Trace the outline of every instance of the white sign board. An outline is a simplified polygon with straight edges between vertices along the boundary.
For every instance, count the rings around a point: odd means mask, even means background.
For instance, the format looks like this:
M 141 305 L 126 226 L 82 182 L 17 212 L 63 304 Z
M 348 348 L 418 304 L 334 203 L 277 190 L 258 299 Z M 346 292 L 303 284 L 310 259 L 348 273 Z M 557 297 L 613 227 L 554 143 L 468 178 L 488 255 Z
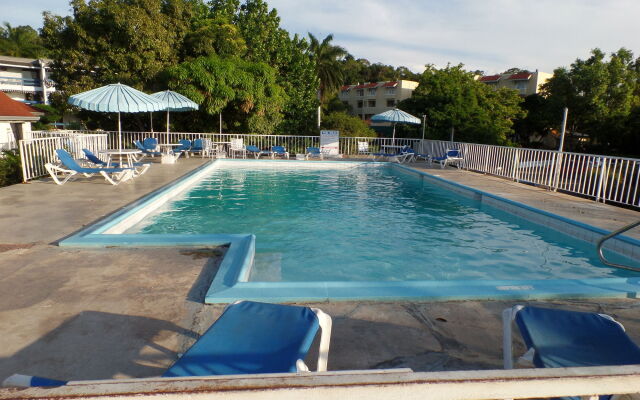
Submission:
M 339 131 L 333 130 L 320 130 L 320 144 L 321 150 L 325 155 L 336 156 L 340 154 L 339 149 Z

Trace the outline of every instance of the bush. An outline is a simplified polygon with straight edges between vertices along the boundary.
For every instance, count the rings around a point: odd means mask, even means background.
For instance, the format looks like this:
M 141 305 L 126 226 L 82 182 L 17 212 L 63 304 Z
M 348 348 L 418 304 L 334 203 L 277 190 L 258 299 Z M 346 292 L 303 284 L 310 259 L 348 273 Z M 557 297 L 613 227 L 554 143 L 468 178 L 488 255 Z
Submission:
M 0 156 L 0 187 L 14 184 L 22 182 L 22 173 L 20 157 L 18 151 L 14 149 L 15 150 L 3 150 Z
M 377 137 L 376 132 L 369 127 L 366 123 L 358 117 L 352 116 L 342 112 L 335 112 L 324 116 L 323 120 L 321 125 L 323 129 L 336 130 L 340 131 L 340 137 Z

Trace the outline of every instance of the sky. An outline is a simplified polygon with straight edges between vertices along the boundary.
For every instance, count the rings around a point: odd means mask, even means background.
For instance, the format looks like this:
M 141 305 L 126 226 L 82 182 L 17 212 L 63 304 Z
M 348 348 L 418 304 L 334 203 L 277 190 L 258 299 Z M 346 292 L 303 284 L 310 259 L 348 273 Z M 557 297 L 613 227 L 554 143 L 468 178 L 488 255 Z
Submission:
M 343 47 L 355 57 L 397 66 L 403 65 L 416 72 L 421 72 L 426 64 L 433 64 L 438 67 L 461 63 L 469 70 L 481 70 L 488 74 L 497 73 L 513 67 L 551 72 L 557 67 L 568 66 L 577 58 L 586 59 L 591 49 L 598 47 L 608 54 L 624 47 L 640 57 L 640 31 L 638 19 L 640 12 L 640 1 L 634 0 L 377 0 L 267 0 L 269 6 L 277 9 L 281 19 L 281 26 L 290 32 L 306 36 L 309 31 L 320 39 L 331 33 L 335 36 L 333 43 Z M 69 14 L 68 0 L 0 0 L 0 22 L 6 21 L 14 25 L 29 25 L 40 28 L 42 24 L 41 14 L 45 9 L 61 15 Z

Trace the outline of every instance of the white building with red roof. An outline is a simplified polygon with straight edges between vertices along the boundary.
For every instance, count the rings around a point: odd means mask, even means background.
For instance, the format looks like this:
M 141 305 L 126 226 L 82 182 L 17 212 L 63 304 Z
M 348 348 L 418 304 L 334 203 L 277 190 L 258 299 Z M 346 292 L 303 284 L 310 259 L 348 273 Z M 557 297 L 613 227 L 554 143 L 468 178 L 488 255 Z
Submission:
M 538 93 L 541 86 L 549 80 L 552 76 L 552 74 L 547 73 L 536 70 L 535 72 L 529 72 L 527 71 L 516 73 L 491 75 L 487 76 L 478 76 L 479 81 L 497 89 L 500 88 L 507 88 L 517 90 L 521 96 L 527 96 Z
M 406 80 L 400 80 L 396 81 L 390 81 L 367 83 L 343 86 L 340 90 L 339 97 L 341 101 L 351 107 L 351 114 L 358 116 L 365 120 L 370 120 L 371 116 L 387 111 L 396 107 L 399 102 L 403 100 L 411 97 L 412 93 L 418 86 L 418 82 Z
M 0 91 L 0 150 L 16 148 L 19 140 L 31 138 L 31 123 L 37 121 L 43 113 L 36 109 L 22 102 L 12 99 L 5 93 Z

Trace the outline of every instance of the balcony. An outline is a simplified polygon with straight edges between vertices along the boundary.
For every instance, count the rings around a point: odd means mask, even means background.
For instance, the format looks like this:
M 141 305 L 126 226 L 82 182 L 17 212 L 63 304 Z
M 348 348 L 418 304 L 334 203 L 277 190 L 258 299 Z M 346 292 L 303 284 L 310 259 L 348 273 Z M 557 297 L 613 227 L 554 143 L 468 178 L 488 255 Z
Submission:
M 42 91 L 42 80 L 38 79 L 28 78 L 18 78 L 14 77 L 0 76 L 0 90 L 5 91 L 17 91 L 25 93 L 33 93 Z M 50 80 L 45 80 L 45 84 L 47 87 L 47 91 L 55 91 L 54 83 Z

